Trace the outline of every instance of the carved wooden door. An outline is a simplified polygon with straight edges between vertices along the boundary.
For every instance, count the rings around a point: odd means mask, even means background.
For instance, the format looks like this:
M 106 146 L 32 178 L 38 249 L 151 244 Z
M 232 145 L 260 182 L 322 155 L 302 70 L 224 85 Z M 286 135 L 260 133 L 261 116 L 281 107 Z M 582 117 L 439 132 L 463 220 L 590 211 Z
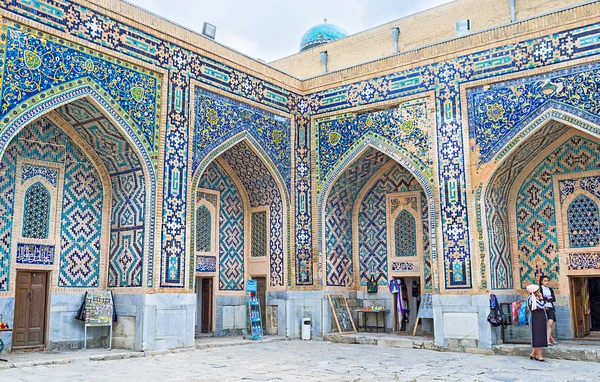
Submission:
M 201 333 L 207 333 L 211 332 L 212 328 L 212 278 L 203 278 L 202 281 L 202 300 L 201 323 Z
M 15 316 L 13 332 L 13 348 L 27 348 L 44 347 L 45 342 L 46 300 L 47 272 L 31 272 L 19 271 L 17 274 L 17 284 L 15 306 Z
M 574 320 L 575 328 L 575 338 L 583 338 L 585 335 L 585 325 L 584 320 L 585 320 L 583 308 L 582 283 L 583 280 L 580 278 L 571 278 L 571 300 Z

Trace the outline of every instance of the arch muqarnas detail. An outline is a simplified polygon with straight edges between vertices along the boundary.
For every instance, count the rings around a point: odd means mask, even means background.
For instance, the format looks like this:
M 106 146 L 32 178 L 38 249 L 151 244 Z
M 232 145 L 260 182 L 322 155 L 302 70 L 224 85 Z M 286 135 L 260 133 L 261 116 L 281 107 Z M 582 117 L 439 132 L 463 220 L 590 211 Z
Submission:
M 150 210 L 149 219 L 150 226 L 154 225 L 155 217 L 156 171 L 158 156 L 158 120 L 160 100 L 160 77 L 156 74 L 77 45 L 3 19 L 2 30 L 6 58 L 2 91 L 0 130 L 0 146 L 4 147 L 20 128 L 45 112 L 80 98 L 86 98 L 102 109 L 125 134 L 129 143 L 135 147 L 143 162 L 143 170 L 146 174 L 151 199 L 148 204 Z M 148 274 L 147 285 L 152 286 L 153 264 L 153 255 L 148 255 Z M 153 253 L 154 236 L 148 235 L 148 254 Z M 143 244 L 143 239 L 135 238 L 136 245 Z M 141 280 L 134 283 L 141 285 Z

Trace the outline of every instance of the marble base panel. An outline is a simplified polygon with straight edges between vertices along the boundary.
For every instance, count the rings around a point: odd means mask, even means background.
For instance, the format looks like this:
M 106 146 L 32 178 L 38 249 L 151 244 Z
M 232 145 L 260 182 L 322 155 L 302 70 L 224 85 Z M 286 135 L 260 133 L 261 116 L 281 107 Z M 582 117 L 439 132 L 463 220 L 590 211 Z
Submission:
M 47 345 L 47 350 L 57 350 L 78 349 L 83 348 L 85 338 L 84 331 L 84 322 L 74 319 L 84 299 L 85 293 L 52 293 L 50 296 L 50 316 L 48 321 L 49 327 L 49 334 Z M 108 347 L 109 327 L 93 327 L 88 329 L 87 334 L 87 346 L 91 348 L 96 347 Z
M 244 316 L 246 311 L 245 308 L 246 301 L 245 296 L 216 295 L 216 309 L 215 336 L 236 335 L 242 334 L 245 326 Z
M 168 294 L 148 294 L 144 296 L 143 315 L 141 324 L 142 342 L 142 350 L 157 350 L 186 347 L 194 346 L 195 319 L 196 303 L 196 296 L 192 293 L 182 294 L 170 293 Z
M 12 329 L 14 321 L 14 316 L 15 298 L 0 298 L 0 315 L 2 315 L 2 321 L 8 323 Z M 2 354 L 7 353 L 11 351 L 12 343 L 12 332 L 9 331 L 5 332 L 0 332 L 0 337 L 4 344 L 4 349 Z
M 433 303 L 435 346 L 442 346 L 491 349 L 492 345 L 496 339 L 492 332 L 496 330 L 487 321 L 487 317 L 489 313 L 489 297 L 487 294 L 481 295 L 439 295 L 433 294 Z

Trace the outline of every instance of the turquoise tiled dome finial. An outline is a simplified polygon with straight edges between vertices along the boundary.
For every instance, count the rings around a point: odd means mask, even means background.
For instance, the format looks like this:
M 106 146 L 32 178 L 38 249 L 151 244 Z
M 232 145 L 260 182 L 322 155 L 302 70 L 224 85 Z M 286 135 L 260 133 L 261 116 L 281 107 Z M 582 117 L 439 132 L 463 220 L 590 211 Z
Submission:
M 316 25 L 310 28 L 303 36 L 300 43 L 300 52 L 304 51 L 320 45 L 328 43 L 348 36 L 348 33 L 342 28 L 333 24 L 326 23 L 326 18 L 324 23 Z

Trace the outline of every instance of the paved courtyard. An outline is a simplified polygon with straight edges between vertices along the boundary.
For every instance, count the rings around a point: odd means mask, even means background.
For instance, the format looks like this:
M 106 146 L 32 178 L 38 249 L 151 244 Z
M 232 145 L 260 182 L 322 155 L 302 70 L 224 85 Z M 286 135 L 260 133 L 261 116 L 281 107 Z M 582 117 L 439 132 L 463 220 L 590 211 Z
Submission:
M 327 342 L 282 341 L 278 342 L 203 349 L 150 357 L 98 362 L 87 361 L 61 365 L 40 366 L 18 369 L 0 370 L 0 381 L 154 381 L 158 380 L 175 381 L 235 380 L 278 381 L 392 381 L 428 381 L 435 380 L 470 381 L 600 381 L 600 363 L 553 360 L 546 364 L 519 357 L 493 356 L 459 353 L 442 353 L 433 351 L 365 345 L 336 344 Z

